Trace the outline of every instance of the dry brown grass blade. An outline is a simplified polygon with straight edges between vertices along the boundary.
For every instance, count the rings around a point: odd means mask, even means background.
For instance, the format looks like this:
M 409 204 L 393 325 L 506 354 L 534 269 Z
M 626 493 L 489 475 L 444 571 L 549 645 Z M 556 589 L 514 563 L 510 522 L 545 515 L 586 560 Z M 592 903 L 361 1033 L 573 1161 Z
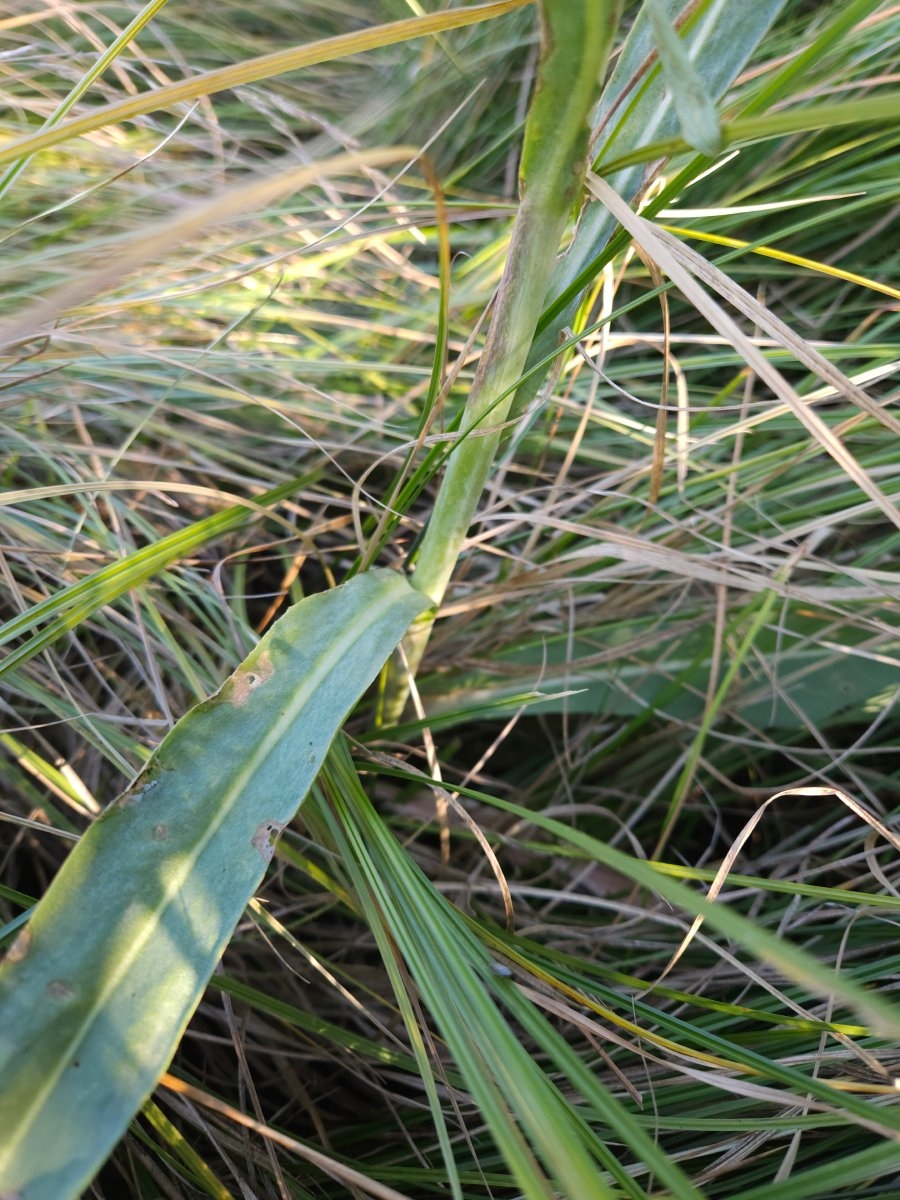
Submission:
M 64 483 L 13 490 L 0 493 L 0 508 L 11 507 L 64 495 L 68 497 L 83 494 L 133 492 L 163 495 L 187 496 L 213 502 L 217 505 L 224 503 L 243 506 L 268 519 L 282 520 L 286 530 L 293 531 L 293 526 L 265 505 L 257 504 L 253 499 L 222 489 L 187 483 L 150 480 L 94 480 L 87 482 L 74 482 L 67 479 Z
M 863 389 L 856 384 L 761 302 L 753 297 L 717 267 L 668 231 L 656 228 L 656 232 L 670 249 L 677 260 L 697 277 L 708 284 L 739 311 L 793 355 L 803 365 L 834 389 L 835 393 L 848 399 L 896 434 L 900 435 L 900 421 L 890 412 L 872 400 Z
M 900 529 L 900 510 L 868 475 L 856 459 L 812 408 L 808 400 L 802 398 L 715 299 L 711 297 L 696 279 L 692 267 L 685 266 L 686 256 L 676 255 L 661 232 L 650 222 L 634 213 L 609 184 L 594 173 L 589 172 L 586 183 L 590 192 L 603 203 L 635 240 L 639 242 L 683 294 L 722 336 L 726 337 L 760 379 L 781 399 L 810 434 L 891 522 Z M 745 310 L 762 328 L 768 310 L 732 283 L 741 294 Z M 838 373 L 858 402 L 855 385 Z M 873 403 L 866 397 L 867 412 Z M 885 415 L 875 406 L 882 419 Z
M 670 340 L 671 336 L 668 298 L 663 286 L 664 282 L 662 273 L 654 260 L 635 243 L 635 249 L 648 272 L 655 287 L 660 289 L 659 296 L 663 328 L 663 370 L 652 457 L 648 502 L 651 506 L 656 504 L 659 499 L 662 487 L 665 460 L 670 362 Z
M 598 522 L 588 523 L 562 519 L 541 513 L 539 518 L 544 526 L 585 538 L 594 537 L 595 545 L 578 546 L 559 555 L 553 564 L 516 576 L 515 587 L 497 588 L 488 593 L 485 603 L 499 604 L 506 595 L 545 588 L 549 580 L 567 579 L 570 572 L 578 571 L 578 580 L 586 581 L 580 563 L 616 559 L 627 565 L 630 573 L 660 572 L 670 576 L 734 588 L 751 593 L 763 593 L 771 590 L 784 597 L 816 604 L 828 604 L 839 601 L 857 601 L 871 598 L 871 586 L 892 597 L 900 597 L 896 580 L 883 573 L 868 576 L 871 584 L 856 586 L 796 584 L 781 576 L 782 560 L 764 558 L 732 562 L 719 561 L 713 553 L 706 555 L 683 551 Z M 476 597 L 465 600 L 469 609 L 478 606 L 480 599 Z M 519 514 L 510 529 L 527 519 Z M 464 606 L 449 606 L 447 611 L 462 611 Z M 495 532 L 503 532 L 505 528 L 498 523 Z M 866 578 L 865 574 L 857 572 L 856 578 Z
M 320 1170 L 332 1179 L 348 1187 L 354 1187 L 377 1200 L 410 1200 L 409 1196 L 368 1177 L 335 1159 L 316 1150 L 270 1126 L 254 1119 L 214 1096 L 166 1072 L 160 1080 L 160 1085 L 172 1092 L 185 1097 L 197 1105 L 216 1112 L 237 1124 L 286 1149 Z
M 717 898 L 741 851 L 768 809 L 775 801 L 788 795 L 812 797 L 834 796 L 896 849 L 900 853 L 900 838 L 885 826 L 876 816 L 839 788 L 830 786 L 805 786 L 784 789 L 771 796 L 759 807 L 740 832 L 727 853 L 710 886 L 706 899 L 711 902 Z M 696 917 L 682 942 L 653 986 L 657 985 L 668 975 L 687 949 L 703 922 L 703 915 Z
M 724 1074 L 700 1071 L 683 1065 L 680 1069 L 683 1074 L 703 1083 L 711 1084 L 731 1094 L 783 1107 L 785 1102 L 785 1091 L 772 1088 L 741 1078 L 734 1078 Z M 840 1111 L 842 1118 L 875 1132 L 881 1136 L 897 1140 L 897 1131 L 877 1121 L 877 1109 L 873 1109 L 872 1119 L 868 1120 L 844 1108 L 840 1108 L 837 1095 L 834 1106 L 808 1096 L 803 1098 L 803 1108 L 809 1111 L 830 1112 Z M 836 1093 L 852 1090 L 829 1082 Z

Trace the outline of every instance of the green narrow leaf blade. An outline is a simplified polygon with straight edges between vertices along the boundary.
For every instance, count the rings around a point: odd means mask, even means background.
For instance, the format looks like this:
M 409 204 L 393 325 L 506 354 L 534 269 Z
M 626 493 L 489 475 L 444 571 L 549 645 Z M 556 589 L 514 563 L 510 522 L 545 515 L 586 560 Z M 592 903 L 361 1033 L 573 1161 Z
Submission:
M 661 0 L 645 0 L 645 6 L 652 28 L 660 61 L 679 119 L 684 139 L 688 145 L 713 158 L 720 151 L 722 142 L 720 122 L 715 105 L 674 26 L 669 19 Z
M 0 1196 L 26 1200 L 65 1200 L 78 1195 L 105 1159 L 167 1065 L 246 904 L 261 881 L 278 836 L 308 791 L 344 718 L 426 602 L 397 572 L 369 571 L 332 591 L 302 601 L 279 620 L 218 693 L 179 720 L 135 783 L 107 809 L 76 846 L 0 968 Z
M 679 118 L 666 92 L 661 70 L 648 69 L 655 47 L 648 11 L 642 7 L 626 40 L 599 103 L 593 125 L 595 152 L 594 168 L 608 179 L 620 194 L 631 200 L 646 181 L 644 163 L 610 173 L 605 165 L 647 145 L 678 136 Z M 751 5 L 742 0 L 702 0 L 682 28 L 684 45 L 707 93 L 715 103 L 723 98 L 784 6 L 784 0 L 759 0 Z M 561 330 L 574 324 L 582 292 L 602 267 L 601 258 L 617 226 L 610 216 L 595 205 L 584 210 L 569 249 L 559 258 L 545 301 L 545 310 L 526 364 L 529 372 L 555 352 Z M 522 413 L 542 386 L 547 368 L 541 365 L 519 388 L 512 412 Z M 668 21 L 676 20 L 684 5 L 683 0 L 664 0 Z

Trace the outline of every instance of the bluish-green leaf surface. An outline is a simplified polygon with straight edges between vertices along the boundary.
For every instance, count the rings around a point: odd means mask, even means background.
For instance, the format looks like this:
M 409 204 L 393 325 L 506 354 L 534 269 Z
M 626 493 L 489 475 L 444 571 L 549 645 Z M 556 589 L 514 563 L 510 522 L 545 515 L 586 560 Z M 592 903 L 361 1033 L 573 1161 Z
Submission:
M 215 696 L 193 709 L 173 728 L 137 781 L 105 811 L 74 849 L 0 969 L 0 1197 L 21 1200 L 67 1200 L 88 1183 L 164 1071 L 245 906 L 262 879 L 277 838 L 312 784 L 337 729 L 426 601 L 393 571 L 374 571 L 296 605 L 270 631 Z
M 721 130 L 715 106 L 699 73 L 695 68 L 678 34 L 671 23 L 662 0 L 644 0 L 644 9 L 650 21 L 664 75 L 669 87 L 685 141 L 698 150 L 712 157 L 719 153 L 721 146 Z

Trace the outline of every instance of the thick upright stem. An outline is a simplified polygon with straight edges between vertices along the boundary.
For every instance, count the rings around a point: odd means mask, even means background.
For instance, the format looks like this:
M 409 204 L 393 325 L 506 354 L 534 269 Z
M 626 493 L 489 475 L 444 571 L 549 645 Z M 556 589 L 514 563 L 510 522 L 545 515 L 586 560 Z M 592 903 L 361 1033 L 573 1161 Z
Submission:
M 453 449 L 416 561 L 412 584 L 440 606 L 473 517 L 499 442 L 499 427 L 505 420 L 543 308 L 561 238 L 582 190 L 588 145 L 590 112 L 597 97 L 618 20 L 620 0 L 541 0 L 541 55 L 536 86 L 526 124 L 520 170 L 520 204 L 486 342 L 464 412 L 460 439 Z M 428 644 L 435 611 L 416 622 L 403 643 L 408 666 L 414 674 Z M 398 717 L 407 698 L 406 672 L 391 671 L 385 715 L 389 719 Z

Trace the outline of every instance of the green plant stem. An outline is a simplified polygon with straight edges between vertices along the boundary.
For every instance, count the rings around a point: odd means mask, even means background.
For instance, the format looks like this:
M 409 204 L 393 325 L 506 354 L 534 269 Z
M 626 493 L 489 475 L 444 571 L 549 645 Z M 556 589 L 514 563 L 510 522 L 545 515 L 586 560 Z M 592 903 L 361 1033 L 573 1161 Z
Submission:
M 416 560 L 413 584 L 439 607 L 451 577 L 497 449 L 501 431 L 528 354 L 550 282 L 559 245 L 574 206 L 580 198 L 588 150 L 589 116 L 597 96 L 618 21 L 620 0 L 543 0 L 541 7 L 541 56 L 536 87 L 527 119 L 519 177 L 521 199 L 486 341 L 465 409 L 460 438 L 449 455 L 447 469 Z M 427 646 L 435 615 L 433 610 L 414 624 L 403 645 L 409 671 L 414 674 Z M 394 667 L 389 677 L 385 718 L 398 718 L 408 695 L 407 671 Z

